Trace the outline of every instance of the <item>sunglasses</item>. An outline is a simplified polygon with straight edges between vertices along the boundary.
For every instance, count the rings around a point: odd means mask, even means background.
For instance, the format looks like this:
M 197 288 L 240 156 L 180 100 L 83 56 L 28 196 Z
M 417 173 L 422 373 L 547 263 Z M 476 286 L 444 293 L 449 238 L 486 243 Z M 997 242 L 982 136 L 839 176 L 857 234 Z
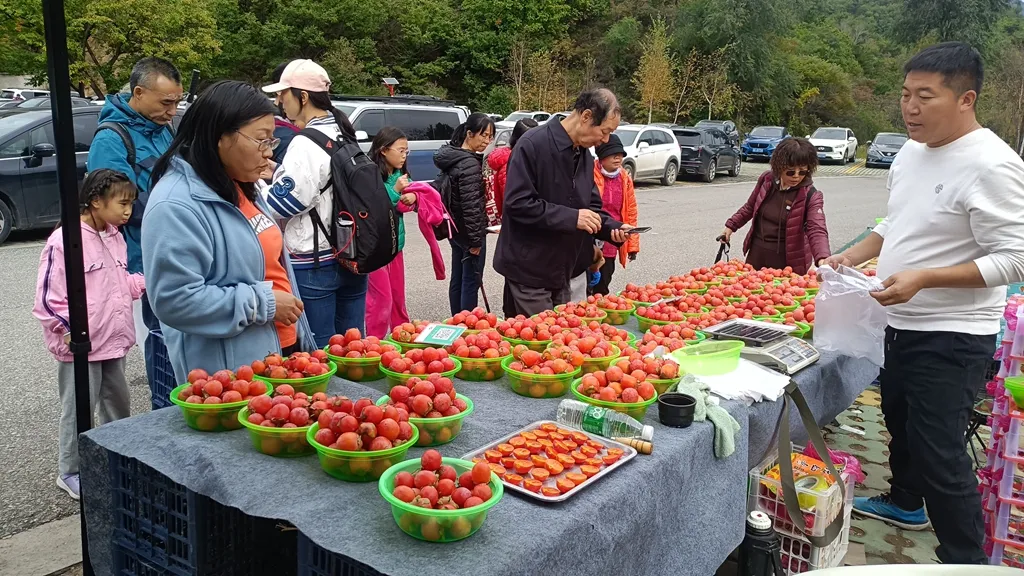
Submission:
M 791 169 L 785 171 L 785 175 L 789 177 L 793 177 L 798 175 L 801 176 L 805 176 L 809 174 L 809 170 L 799 170 Z
M 259 152 L 267 150 L 273 151 L 280 145 L 280 138 L 271 138 L 260 140 L 245 134 L 239 131 L 235 132 L 256 144 L 257 144 Z

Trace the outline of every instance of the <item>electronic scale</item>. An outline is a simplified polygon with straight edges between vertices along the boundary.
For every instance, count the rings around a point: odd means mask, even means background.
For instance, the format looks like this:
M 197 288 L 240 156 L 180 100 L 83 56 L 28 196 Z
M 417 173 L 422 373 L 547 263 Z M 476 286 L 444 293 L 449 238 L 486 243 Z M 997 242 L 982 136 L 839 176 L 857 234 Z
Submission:
M 808 342 L 789 335 L 796 327 L 744 319 L 733 319 L 703 330 L 709 337 L 720 340 L 738 340 L 746 343 L 741 352 L 741 357 L 788 375 L 792 375 L 820 359 L 820 353 Z

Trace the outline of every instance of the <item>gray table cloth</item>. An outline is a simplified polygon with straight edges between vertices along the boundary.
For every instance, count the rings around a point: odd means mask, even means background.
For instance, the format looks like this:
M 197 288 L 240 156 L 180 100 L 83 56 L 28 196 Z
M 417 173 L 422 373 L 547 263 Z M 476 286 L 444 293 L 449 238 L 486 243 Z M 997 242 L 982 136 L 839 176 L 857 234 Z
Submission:
M 337 481 L 320 469 L 316 455 L 298 459 L 276 459 L 253 450 L 246 429 L 224 433 L 202 433 L 187 428 L 177 406 L 107 424 L 82 436 L 82 479 L 92 561 L 98 574 L 111 573 L 111 525 L 108 451 L 134 458 L 190 489 L 255 517 L 288 520 L 320 547 L 353 559 L 387 575 L 473 574 L 486 565 L 488 574 L 712 574 L 743 538 L 748 470 L 768 452 L 782 407 L 781 402 L 761 403 L 748 407 L 736 401 L 724 405 L 741 425 L 734 455 L 723 460 L 713 458 L 713 426 L 706 421 L 681 430 L 660 425 L 655 404 L 644 420 L 655 427 L 653 455 L 638 457 L 561 504 L 546 505 L 507 491 L 502 501 L 492 509 L 479 533 L 454 544 L 432 544 L 413 539 L 399 530 L 375 482 L 362 484 Z M 527 399 L 512 393 L 504 379 L 488 383 L 457 382 L 457 389 L 475 402 L 475 411 L 466 420 L 461 434 L 451 443 L 439 448 L 443 455 L 457 457 L 541 419 L 554 419 L 558 400 Z M 821 360 L 795 377 L 820 425 L 833 420 L 874 379 L 878 370 L 865 361 L 823 353 Z M 329 393 L 377 399 L 386 383 L 373 387 L 334 378 Z M 793 413 L 794 441 L 802 437 L 802 425 Z M 424 449 L 412 448 L 408 456 L 418 458 Z M 344 515 L 325 513 L 328 509 L 344 510 Z M 247 490 L 232 489 L 243 482 Z

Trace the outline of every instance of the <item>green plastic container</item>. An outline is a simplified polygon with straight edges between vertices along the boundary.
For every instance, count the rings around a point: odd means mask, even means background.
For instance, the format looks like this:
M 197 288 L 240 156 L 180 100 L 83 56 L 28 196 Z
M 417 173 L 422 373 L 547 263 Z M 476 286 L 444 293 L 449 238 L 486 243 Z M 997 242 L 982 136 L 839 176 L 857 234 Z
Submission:
M 638 326 L 638 330 L 641 332 L 646 332 L 651 326 L 656 325 L 666 325 L 675 323 L 678 324 L 679 322 L 655 320 L 636 315 Z
M 746 301 L 748 299 L 745 297 L 726 297 L 726 300 L 731 303 L 741 303 Z
M 401 530 L 410 536 L 424 541 L 446 543 L 464 539 L 474 534 L 482 525 L 486 519 L 488 511 L 502 499 L 504 491 L 503 484 L 493 472 L 489 483 L 492 493 L 491 499 L 470 509 L 448 510 L 437 510 L 418 507 L 400 500 L 392 495 L 395 475 L 403 471 L 414 473 L 420 469 L 420 459 L 414 459 L 396 464 L 384 472 L 378 483 L 380 495 L 391 505 L 393 517 Z M 447 457 L 442 459 L 442 463 L 453 467 L 459 475 L 472 469 L 473 462 Z
M 684 340 L 684 342 L 687 345 L 697 344 L 706 340 L 707 336 L 704 332 L 700 331 L 695 331 L 696 338 L 689 340 Z
M 680 374 L 691 373 L 697 375 L 718 375 L 728 373 L 736 369 L 744 343 L 739 341 L 722 341 L 715 340 L 682 347 L 669 355 L 679 364 Z
M 804 323 L 807 327 L 807 329 L 803 337 L 803 338 L 807 339 L 811 339 L 813 336 L 814 323 Z
M 529 374 L 510 369 L 510 364 L 514 361 L 514 357 L 509 357 L 502 361 L 502 367 L 506 373 L 510 389 L 519 395 L 532 398 L 555 398 L 562 397 L 574 378 L 580 374 L 581 370 L 579 367 L 570 373 L 550 375 Z
M 393 340 L 390 334 L 381 341 L 396 347 L 399 352 L 417 348 L 421 349 L 430 347 L 432 345 L 412 342 L 408 343 L 400 342 Z
M 1024 408 L 1024 376 L 1018 377 L 1007 377 L 1003 382 L 1005 389 L 1009 391 L 1018 409 Z
M 170 401 L 181 408 L 187 426 L 198 431 L 211 432 L 218 432 L 242 429 L 242 425 L 238 419 L 238 412 L 247 406 L 248 400 L 244 400 L 236 402 L 216 404 L 190 404 L 178 399 L 178 396 L 183 389 L 192 385 L 187 383 L 177 386 L 170 394 Z M 271 390 L 269 386 L 266 394 L 270 394 Z
M 799 302 L 804 303 L 808 300 L 814 298 L 814 294 L 806 294 L 802 296 L 794 296 L 793 298 Z
M 461 370 L 454 376 L 458 379 L 473 382 L 492 381 L 500 379 L 504 376 L 504 372 L 501 366 L 501 362 L 506 358 L 511 356 L 511 354 L 505 356 L 494 358 L 466 358 L 452 355 L 452 358 L 461 362 Z
M 355 382 L 366 382 L 379 380 L 384 377 L 380 369 L 380 357 L 348 358 L 335 356 L 328 354 L 329 359 L 337 364 L 337 376 L 344 379 Z
M 810 328 L 809 324 L 802 322 L 795 322 L 794 327 L 796 328 L 788 334 L 797 338 L 805 338 Z M 765 321 L 781 324 L 785 324 L 784 320 L 780 318 L 775 319 L 769 319 Z
M 419 431 L 414 425 L 412 439 L 401 445 L 387 450 L 373 452 L 361 451 L 343 451 L 321 445 L 314 440 L 316 433 L 319 429 L 319 425 L 315 422 L 307 431 L 307 442 L 316 450 L 321 468 L 332 477 L 349 482 L 367 482 L 379 479 L 393 465 L 406 459 L 409 449 L 417 443 L 419 438 Z M 416 459 L 417 466 L 420 461 Z
M 581 316 L 579 317 L 583 322 L 588 323 L 592 321 L 605 322 L 608 316 L 607 311 L 599 308 L 600 315 L 593 317 L 585 317 Z M 559 305 L 554 308 L 555 312 L 561 312 L 565 307 L 564 303 L 563 305 Z
M 618 412 L 626 414 L 639 421 L 642 421 L 649 406 L 656 402 L 658 396 L 657 392 L 650 400 L 634 403 L 625 403 L 604 401 L 592 398 L 581 393 L 577 388 L 583 378 L 573 380 L 571 386 L 571 390 L 576 399 L 591 405 L 609 409 Z
M 612 345 L 613 351 L 612 355 L 601 358 L 585 358 L 581 370 L 581 375 L 599 371 L 601 370 L 605 370 L 615 361 L 621 356 L 621 350 L 618 346 Z
M 787 306 L 779 304 L 781 305 L 775 305 L 776 310 L 781 313 L 786 314 L 784 313 L 795 311 L 799 306 L 799 304 L 794 304 Z
M 636 308 L 635 304 L 633 307 L 627 310 L 614 310 L 598 308 L 607 314 L 604 323 L 617 326 L 626 324 Z
M 705 294 L 708 290 L 707 286 L 706 288 L 694 289 L 687 289 L 683 290 L 687 293 L 692 294 L 702 295 Z
M 302 392 L 310 396 L 319 392 L 326 392 L 330 380 L 336 373 L 338 369 L 338 364 L 334 361 L 329 359 L 328 362 L 330 368 L 328 373 L 322 375 L 298 379 L 276 379 L 257 375 L 253 378 L 267 383 L 271 388 L 275 388 L 279 385 L 283 384 L 287 384 L 292 386 L 296 392 Z
M 430 418 L 410 417 L 409 421 L 418 431 L 419 436 L 416 446 L 425 447 L 443 445 L 455 439 L 461 431 L 464 419 L 474 411 L 474 403 L 467 397 L 459 393 L 455 395 L 467 403 L 467 409 L 457 415 L 439 418 Z M 385 406 L 391 397 L 383 396 L 375 403 L 379 406 Z
M 820 288 L 807 288 L 805 289 L 808 295 L 813 297 L 814 296 L 818 293 L 819 289 Z
M 248 429 L 250 439 L 255 449 L 264 454 L 277 457 L 299 457 L 312 454 L 316 451 L 310 445 L 307 435 L 309 426 L 292 428 L 284 428 L 268 427 L 252 424 L 247 420 L 250 413 L 246 407 L 239 411 L 237 418 L 242 426 Z
M 650 383 L 654 386 L 658 396 L 665 394 L 669 389 L 680 381 L 682 377 L 678 377 L 673 379 L 652 379 L 648 378 L 646 381 Z
M 507 337 L 503 337 L 504 340 L 512 344 L 513 348 L 518 345 L 526 345 L 531 350 L 539 352 L 543 352 L 552 342 L 552 340 L 535 340 L 531 341 L 523 340 Z
M 635 300 L 630 299 L 624 295 L 624 291 L 620 291 L 617 295 L 627 299 L 633 304 L 635 308 L 644 307 L 648 307 L 654 304 L 653 303 L 643 302 Z
M 404 384 L 412 378 L 416 377 L 422 379 L 427 379 L 430 374 L 406 374 L 394 372 L 382 366 L 381 365 L 380 370 L 386 377 L 389 385 L 389 389 L 399 384 Z M 451 357 L 455 365 L 452 370 L 441 372 L 441 376 L 449 378 L 454 378 L 461 369 L 462 365 L 459 358 Z
M 768 321 L 775 320 L 782 320 L 784 316 L 780 313 L 772 315 L 753 315 L 753 319 L 756 320 Z

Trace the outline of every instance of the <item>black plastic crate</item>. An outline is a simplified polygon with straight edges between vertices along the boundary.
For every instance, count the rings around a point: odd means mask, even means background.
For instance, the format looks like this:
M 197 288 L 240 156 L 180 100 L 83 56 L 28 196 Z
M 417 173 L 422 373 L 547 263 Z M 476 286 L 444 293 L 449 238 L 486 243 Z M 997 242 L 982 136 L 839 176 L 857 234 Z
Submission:
M 113 576 L 162 576 L 167 572 L 162 568 L 149 563 L 144 560 L 139 558 L 134 552 L 121 546 L 114 544 L 112 551 Z
M 266 544 L 253 536 L 257 529 L 258 520 L 187 489 L 137 460 L 112 453 L 110 457 L 113 525 L 112 545 L 114 554 L 122 553 L 123 570 L 130 570 L 125 574 L 147 574 L 150 567 L 162 574 L 180 576 L 223 576 L 256 574 L 258 548 Z
M 151 404 L 153 410 L 168 407 L 173 405 L 169 398 L 171 393 L 177 385 L 172 365 L 162 336 L 162 332 L 158 330 L 153 330 L 146 342 L 148 356 L 152 358 L 150 369 L 151 373 Z
M 384 576 L 383 574 L 365 565 L 345 556 L 334 553 L 324 549 L 316 544 L 303 534 L 298 533 L 298 576 Z

